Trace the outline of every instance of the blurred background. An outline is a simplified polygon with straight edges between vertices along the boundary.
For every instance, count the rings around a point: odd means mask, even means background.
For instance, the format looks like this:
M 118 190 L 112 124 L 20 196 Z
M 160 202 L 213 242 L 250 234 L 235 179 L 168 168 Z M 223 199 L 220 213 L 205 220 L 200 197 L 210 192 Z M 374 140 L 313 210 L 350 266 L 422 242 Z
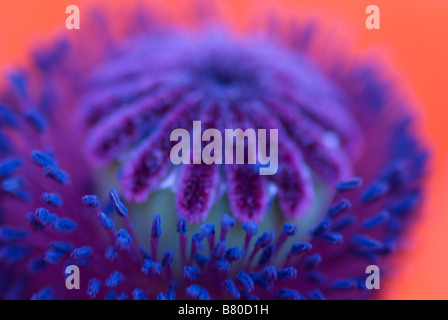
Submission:
M 431 174 L 428 178 L 427 194 L 423 214 L 408 236 L 410 246 L 396 258 L 399 265 L 389 283 L 381 289 L 380 299 L 448 299 L 448 142 L 448 79 L 448 24 L 446 20 L 448 13 L 448 1 L 444 0 L 288 0 L 281 1 L 257 0 L 216 0 L 219 11 L 236 29 L 243 30 L 251 24 L 250 18 L 257 14 L 274 10 L 279 18 L 297 16 L 323 17 L 327 24 L 339 34 L 347 35 L 356 54 L 381 56 L 381 58 L 409 91 L 417 103 L 416 115 L 421 129 L 432 152 Z M 109 6 L 132 6 L 137 1 L 129 0 L 21 0 L 19 1 L 0 1 L 0 71 L 6 70 L 8 66 L 26 63 L 30 46 L 38 45 L 40 41 L 48 41 L 55 32 L 77 32 L 65 30 L 66 6 L 78 5 L 81 12 L 81 29 L 83 10 L 94 4 Z M 188 0 L 141 1 L 164 7 L 171 14 L 181 17 L 191 4 Z M 365 26 L 365 9 L 370 4 L 378 5 L 381 15 L 381 30 L 367 30 Z

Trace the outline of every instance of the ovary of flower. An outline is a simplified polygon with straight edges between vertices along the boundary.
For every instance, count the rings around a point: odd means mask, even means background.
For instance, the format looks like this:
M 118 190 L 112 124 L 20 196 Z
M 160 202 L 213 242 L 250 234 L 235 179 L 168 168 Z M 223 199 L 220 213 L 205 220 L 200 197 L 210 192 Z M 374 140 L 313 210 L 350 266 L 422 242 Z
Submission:
M 255 130 L 250 128 L 244 131 L 240 128 L 236 129 L 225 129 L 225 153 L 223 159 L 222 150 L 222 134 L 220 130 L 212 128 L 206 129 L 203 133 L 201 129 L 201 121 L 193 121 L 192 142 L 193 157 L 191 162 L 190 143 L 191 139 L 189 131 L 185 129 L 179 128 L 172 131 L 170 137 L 170 141 L 178 143 L 173 146 L 170 152 L 170 158 L 172 163 L 176 165 L 183 164 L 199 164 L 203 163 L 208 165 L 213 164 L 245 164 L 245 150 L 247 150 L 247 163 L 256 165 L 258 160 L 260 175 L 272 175 L 276 173 L 278 168 L 278 129 L 269 129 L 269 142 L 266 137 L 267 129 L 258 129 L 258 137 Z M 202 149 L 202 142 L 208 142 Z M 269 144 L 269 156 L 266 150 Z M 234 156 L 234 148 L 236 151 Z

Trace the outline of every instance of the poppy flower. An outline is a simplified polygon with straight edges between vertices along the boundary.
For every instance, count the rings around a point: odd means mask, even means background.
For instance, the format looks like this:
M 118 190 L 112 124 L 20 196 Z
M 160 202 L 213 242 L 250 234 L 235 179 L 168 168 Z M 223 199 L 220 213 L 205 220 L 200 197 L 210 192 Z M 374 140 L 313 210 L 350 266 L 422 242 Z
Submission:
M 360 299 L 373 297 L 374 291 L 366 289 L 366 267 L 376 265 L 387 275 L 390 257 L 402 243 L 402 233 L 419 212 L 427 154 L 409 112 L 412 102 L 403 94 L 399 84 L 383 75 L 381 66 L 368 60 L 355 61 L 339 58 L 325 65 L 311 48 L 316 33 L 312 24 L 299 23 L 276 33 L 261 29 L 241 35 L 220 26 L 182 26 L 169 22 L 153 22 L 142 8 L 136 13 L 126 13 L 127 27 L 118 36 L 107 30 L 108 17 L 99 9 L 89 20 L 101 33 L 81 31 L 80 38 L 62 38 L 33 52 L 32 66 L 12 71 L 0 95 L 1 112 L 0 161 L 1 196 L 0 257 L 0 297 L 10 299 L 290 299 Z M 260 175 L 258 164 L 173 164 L 169 156 L 175 142 L 170 140 L 171 131 L 182 127 L 191 134 L 193 121 L 201 121 L 204 129 L 215 128 L 223 134 L 226 128 L 278 130 L 278 171 L 273 175 Z M 72 265 L 81 268 L 83 290 L 66 290 L 66 267 Z

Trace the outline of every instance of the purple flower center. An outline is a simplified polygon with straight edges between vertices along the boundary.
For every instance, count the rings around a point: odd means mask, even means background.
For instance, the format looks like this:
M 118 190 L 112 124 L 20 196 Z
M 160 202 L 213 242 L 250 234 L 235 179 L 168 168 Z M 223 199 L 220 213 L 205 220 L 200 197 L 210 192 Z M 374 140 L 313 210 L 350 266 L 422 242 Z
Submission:
M 355 119 L 350 115 L 350 103 L 344 104 L 344 93 L 303 55 L 271 45 L 265 40 L 235 40 L 221 33 L 187 35 L 174 33 L 161 38 L 157 36 L 133 43 L 131 52 L 126 47 L 115 57 L 95 71 L 89 82 L 89 92 L 83 100 L 84 121 L 90 132 L 87 147 L 88 155 L 96 162 L 104 166 L 117 161 L 124 163 L 119 179 L 126 200 L 141 202 L 160 187 L 162 181 L 172 174 L 175 176 L 177 210 L 179 215 L 188 217 L 190 222 L 204 221 L 211 207 L 220 195 L 218 191 L 224 184 L 234 216 L 242 222 L 262 220 L 273 197 L 277 194 L 284 217 L 297 219 L 310 209 L 313 198 L 314 180 L 321 180 L 330 186 L 349 177 L 352 170 L 351 157 L 360 152 L 362 136 Z M 172 130 L 182 128 L 191 131 L 191 121 L 202 121 L 205 128 L 215 128 L 224 133 L 225 128 L 279 129 L 279 172 L 270 179 L 258 176 L 253 165 L 206 165 L 175 167 L 170 164 L 169 154 L 173 144 L 169 139 Z

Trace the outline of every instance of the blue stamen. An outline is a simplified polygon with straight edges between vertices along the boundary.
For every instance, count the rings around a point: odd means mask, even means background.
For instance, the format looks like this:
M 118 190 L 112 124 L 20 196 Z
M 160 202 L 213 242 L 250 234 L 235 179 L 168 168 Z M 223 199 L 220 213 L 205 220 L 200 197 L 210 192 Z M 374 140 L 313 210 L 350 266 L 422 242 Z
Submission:
M 95 208 L 100 206 L 100 203 L 98 197 L 95 195 L 84 195 L 82 198 L 82 202 L 86 205 L 91 208 Z
M 165 295 L 164 293 L 159 293 L 156 298 L 156 300 L 161 301 L 163 301 L 168 300 Z
M 322 262 L 322 258 L 319 254 L 315 254 L 313 255 L 308 257 L 305 261 L 304 266 L 309 269 L 311 268 L 315 268 Z
M 91 247 L 85 246 L 84 247 L 76 248 L 72 251 L 71 256 L 72 258 L 77 259 L 83 259 L 88 258 L 92 255 L 93 251 L 93 250 Z
M 252 278 L 245 272 L 244 271 L 240 271 L 237 276 L 236 278 L 238 283 L 245 288 L 245 290 L 249 292 L 254 290 L 254 282 Z
M 349 279 L 347 280 L 338 280 L 332 283 L 331 286 L 333 289 L 342 290 L 352 290 L 357 288 L 357 283 L 355 280 Z
M 183 272 L 184 278 L 191 280 L 196 280 L 200 277 L 201 273 L 201 270 L 193 266 L 185 266 Z
M 116 300 L 116 292 L 112 290 L 109 290 L 106 295 L 105 298 L 105 300 L 109 301 L 114 300 Z
M 271 281 L 273 281 L 277 280 L 277 271 L 275 266 L 268 266 L 264 268 L 263 275 L 267 279 Z
M 365 229 L 373 228 L 377 226 L 388 219 L 389 217 L 389 213 L 386 211 L 382 211 L 377 215 L 375 216 L 364 220 L 362 224 Z
M 49 224 L 53 224 L 58 220 L 58 216 L 54 214 L 49 213 L 49 211 L 44 208 L 38 208 L 37 210 L 36 208 L 35 215 L 36 219 L 44 225 Z
M 45 226 L 32 212 L 29 212 L 27 215 L 27 220 L 31 227 L 33 231 L 40 231 L 44 230 Z
M 53 157 L 50 154 L 39 151 L 36 150 L 31 152 L 32 161 L 43 168 L 47 166 L 55 167 L 57 164 Z
M 332 223 L 331 220 L 326 219 L 328 220 L 323 220 L 317 225 L 315 229 L 311 231 L 311 233 L 314 237 L 318 237 L 327 232 L 330 228 Z
M 225 258 L 230 261 L 235 261 L 240 260 L 243 256 L 245 251 L 238 247 L 232 247 L 234 248 L 229 248 L 225 253 Z
M 148 299 L 145 295 L 143 290 L 141 289 L 136 288 L 132 293 L 134 301 L 135 300 L 148 300 Z
M 186 290 L 187 295 L 188 295 L 199 300 L 210 300 L 210 297 L 207 291 L 203 288 L 196 284 L 189 286 Z
M 192 241 L 195 245 L 197 249 L 197 250 L 201 251 L 205 250 L 204 249 L 203 239 L 200 233 L 196 233 L 192 235 Z
M 55 264 L 61 260 L 64 256 L 66 253 L 62 251 L 51 249 L 52 250 L 48 250 L 45 254 L 44 260 L 48 263 L 51 264 Z
M 220 260 L 215 260 L 212 265 L 212 269 L 216 270 L 219 272 L 228 272 L 230 269 L 230 265 L 228 261 L 223 259 L 218 259 Z
M 271 244 L 272 241 L 275 235 L 274 231 L 266 231 L 260 236 L 258 238 L 255 244 L 256 247 L 259 247 L 264 248 L 270 244 Z
M 362 179 L 357 177 L 350 180 L 344 181 L 340 183 L 336 186 L 336 189 L 340 192 L 348 191 L 351 190 L 359 188 L 362 184 L 363 180 Z
M 54 229 L 58 231 L 67 232 L 73 231 L 77 226 L 75 222 L 67 218 L 61 218 L 57 219 L 54 225 Z
M 120 294 L 117 298 L 117 300 L 123 301 L 128 299 L 128 295 L 123 292 L 123 293 Z
M 285 288 L 282 289 L 276 292 L 275 293 L 274 295 L 276 299 L 283 300 L 300 300 L 300 296 L 298 292 L 297 291 Z
M 242 226 L 242 227 L 246 232 L 246 233 L 250 235 L 254 235 L 258 234 L 258 224 L 250 220 L 248 220 L 247 223 Z
M 256 301 L 260 300 L 259 297 L 258 297 L 247 292 L 243 291 L 242 293 L 241 291 L 241 300 L 248 300 L 253 301 L 258 300 Z
M 87 293 L 92 299 L 95 298 L 99 291 L 101 286 L 101 282 L 99 280 L 95 279 L 91 279 L 88 284 Z
M 10 127 L 17 128 L 19 127 L 18 122 L 18 116 L 16 112 L 7 106 L 0 104 L 0 118 L 1 124 L 9 125 Z
M 44 169 L 44 175 L 52 179 L 61 184 L 68 184 L 69 182 L 69 174 L 66 172 L 58 168 L 51 166 L 45 166 Z
M 211 252 L 211 257 L 216 260 L 223 259 L 226 253 L 226 242 L 220 241 Z
M 40 132 L 43 132 L 47 127 L 47 122 L 45 118 L 38 110 L 34 109 L 30 109 L 25 113 L 25 117 L 28 121 L 34 128 Z
M 25 246 L 13 245 L 14 246 L 10 246 L 3 248 L 0 252 L 0 260 L 10 264 L 15 263 L 22 260 L 23 259 L 29 254 L 31 250 L 30 248 Z
M 41 271 L 45 269 L 48 265 L 44 258 L 36 258 L 38 259 L 33 259 L 29 264 L 29 269 L 32 273 L 36 273 Z
M 304 278 L 309 281 L 315 283 L 321 284 L 327 282 L 327 279 L 325 275 L 315 270 L 311 270 L 311 271 L 306 272 Z
M 366 236 L 362 235 L 355 235 L 352 239 L 353 243 L 366 249 L 371 250 L 378 250 L 382 248 L 383 247 L 382 243 L 376 240 Z
M 297 233 L 298 229 L 294 224 L 290 223 L 286 223 L 283 225 L 283 229 L 282 232 L 289 236 L 293 236 Z
M 221 222 L 221 228 L 227 232 L 228 231 L 235 226 L 236 222 L 234 218 L 233 218 L 227 214 L 223 214 L 223 215 L 220 222 Z
M 262 289 L 265 290 L 270 291 L 274 288 L 274 284 L 273 281 L 268 279 L 264 274 L 254 273 L 252 272 L 250 275 L 255 284 L 256 285 Z
M 161 272 L 161 264 L 153 261 L 151 260 L 145 259 L 144 263 L 141 269 L 141 270 L 144 274 L 148 274 L 159 275 Z
M 116 244 L 120 249 L 125 250 L 129 249 L 131 244 L 132 244 L 132 238 L 125 229 L 124 230 L 123 228 L 116 232 L 115 231 L 116 240 Z
M 347 211 L 351 208 L 351 202 L 346 199 L 342 199 L 341 201 L 331 207 L 327 213 L 327 217 L 331 219 L 333 219 L 340 215 L 341 214 Z
M 53 297 L 53 290 L 50 288 L 44 288 L 37 293 L 32 296 L 31 300 L 51 300 Z
M 123 280 L 123 276 L 120 272 L 116 271 L 113 271 L 106 280 L 105 283 L 106 287 L 111 288 L 117 287 L 119 283 Z
M 188 225 L 188 221 L 187 218 L 183 217 L 181 217 L 178 222 L 177 225 L 177 232 L 181 235 L 185 235 L 188 230 L 187 223 Z
M 114 224 L 113 220 L 108 217 L 104 212 L 99 212 L 98 215 L 99 220 L 102 226 L 107 230 L 113 230 L 114 228 Z
M 271 260 L 274 254 L 275 249 L 273 244 L 270 244 L 270 245 L 263 249 L 261 256 L 260 255 L 259 265 L 262 266 L 264 265 Z
M 333 244 L 341 244 L 343 241 L 343 237 L 341 234 L 337 233 L 329 233 L 322 236 L 322 238 L 328 242 L 332 243 Z
M 12 177 L 2 181 L 2 190 L 14 196 L 19 199 L 24 201 L 27 202 L 31 199 L 30 194 L 19 189 L 23 186 L 24 182 L 21 178 Z
M 365 203 L 374 201 L 375 200 L 379 198 L 383 195 L 387 193 L 389 190 L 389 186 L 387 182 L 383 181 L 378 181 L 366 190 L 364 192 L 361 197 L 361 201 Z
M 44 202 L 50 205 L 55 206 L 61 206 L 62 204 L 62 200 L 60 196 L 56 193 L 43 193 L 42 198 Z
M 152 260 L 152 256 L 151 255 L 146 249 L 143 245 L 140 245 L 139 249 L 141 254 L 143 255 L 145 259 Z
M 63 252 L 67 252 L 67 253 L 72 251 L 73 250 L 73 246 L 71 244 L 63 242 L 55 241 L 53 241 L 50 245 L 50 247 L 56 250 L 62 251 Z
M 105 251 L 105 255 L 106 259 L 111 261 L 115 260 L 118 256 L 118 251 L 112 246 L 108 247 L 107 247 Z
M 288 280 L 294 280 L 297 276 L 297 269 L 293 267 L 289 267 L 284 269 L 278 270 L 277 274 L 279 279 Z
M 412 193 L 403 199 L 393 204 L 389 207 L 390 212 L 395 215 L 402 216 L 403 216 L 410 212 L 411 209 L 418 203 L 419 197 L 418 193 Z
M 326 300 L 322 293 L 318 290 L 316 290 L 311 293 L 310 292 L 310 297 L 314 300 Z
M 210 260 L 205 256 L 198 253 L 195 253 L 193 257 L 196 262 L 201 268 L 207 264 Z
M 161 216 L 158 214 L 154 214 L 153 217 L 151 232 L 151 237 L 154 238 L 160 238 L 161 234 Z
M 109 192 L 109 196 L 114 205 L 115 208 L 117 213 L 121 216 L 127 216 L 128 214 L 128 210 L 124 205 L 120 199 L 115 189 L 110 189 Z
M 225 289 L 233 298 L 238 299 L 241 297 L 239 290 L 237 288 L 234 283 L 231 279 L 228 279 L 223 282 L 223 285 Z
M 210 237 L 214 237 L 215 233 L 215 229 L 213 224 L 205 223 L 200 228 L 200 232 L 203 237 L 204 238 L 208 239 Z
M 221 219 L 220 221 L 221 225 L 221 228 L 220 241 L 225 241 L 226 239 L 227 233 L 235 226 L 236 222 L 236 220 L 228 215 L 229 214 L 224 214 Z
M 21 240 L 22 239 L 26 237 L 27 237 L 28 233 L 26 231 L 22 230 L 18 230 L 8 227 L 0 227 L 0 239 L 7 241 Z
M 307 242 L 299 242 L 301 243 L 296 243 L 292 245 L 290 252 L 293 255 L 298 255 L 306 252 L 311 250 L 312 248 L 312 247 L 311 243 Z
M 22 166 L 22 162 L 20 159 L 16 158 L 10 158 L 12 159 L 3 160 L 0 164 L 0 177 L 5 177 L 9 176 L 18 168 Z
M 169 249 L 166 249 L 163 254 L 161 263 L 162 267 L 171 267 L 172 261 L 173 261 L 174 251 Z
M 356 222 L 356 217 L 353 215 L 349 215 L 336 222 L 331 229 L 335 232 L 339 232 L 343 230 Z

